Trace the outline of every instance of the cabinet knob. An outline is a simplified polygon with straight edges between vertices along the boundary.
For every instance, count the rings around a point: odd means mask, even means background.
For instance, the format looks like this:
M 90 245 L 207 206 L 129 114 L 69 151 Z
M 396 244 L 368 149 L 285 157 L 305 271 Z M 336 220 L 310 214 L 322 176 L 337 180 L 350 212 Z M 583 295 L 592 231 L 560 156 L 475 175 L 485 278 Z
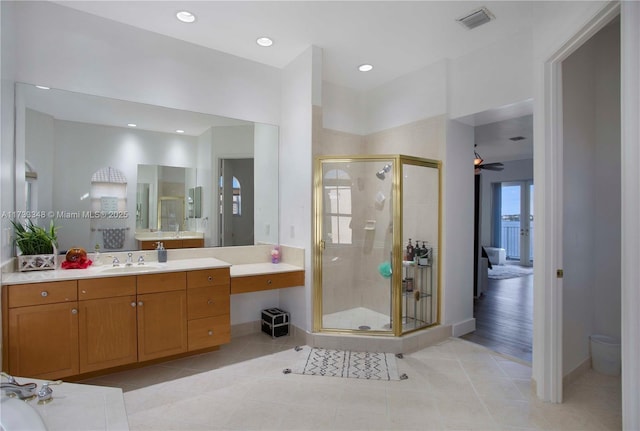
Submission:
M 75 315 L 79 312 L 78 311 L 76 308 L 73 308 L 71 311 L 72 314 Z
M 268 279 L 267 282 L 268 285 L 271 285 L 272 284 L 272 280 L 270 279 Z
M 209 299 L 207 302 L 208 306 L 209 305 L 213 304 L 213 300 Z
M 82 290 L 81 292 L 82 294 L 86 294 L 86 290 Z
M 209 336 L 212 336 L 213 334 L 213 330 L 209 330 L 208 333 Z
M 138 306 L 143 306 L 143 301 L 139 301 L 138 304 Z
M 130 305 L 133 307 L 136 307 L 136 302 L 134 301 L 132 302 L 131 303 Z
M 213 277 L 212 276 L 208 276 L 208 281 L 211 281 L 209 282 L 213 281 Z
M 42 291 L 41 294 L 42 297 L 46 297 L 48 296 L 48 292 L 46 291 Z

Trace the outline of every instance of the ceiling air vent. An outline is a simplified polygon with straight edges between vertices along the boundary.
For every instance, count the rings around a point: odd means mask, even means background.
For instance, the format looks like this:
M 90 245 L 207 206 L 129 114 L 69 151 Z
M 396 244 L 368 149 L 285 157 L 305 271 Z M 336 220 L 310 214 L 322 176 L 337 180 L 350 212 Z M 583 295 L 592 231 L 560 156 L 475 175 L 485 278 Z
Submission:
M 517 136 L 509 138 L 509 140 L 516 142 L 515 141 L 525 140 L 526 138 L 522 136 Z
M 495 17 L 487 8 L 483 7 L 482 8 L 475 10 L 456 20 L 468 29 L 473 29 L 479 26 L 487 23 L 493 19 L 495 19 Z

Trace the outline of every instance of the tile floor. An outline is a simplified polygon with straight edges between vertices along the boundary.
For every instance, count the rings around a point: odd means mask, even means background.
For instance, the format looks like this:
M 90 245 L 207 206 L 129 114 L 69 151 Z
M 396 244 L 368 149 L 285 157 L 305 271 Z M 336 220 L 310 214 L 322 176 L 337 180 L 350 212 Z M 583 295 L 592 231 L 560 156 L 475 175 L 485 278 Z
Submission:
M 303 339 L 284 337 L 273 340 L 267 335 L 260 333 L 236 338 L 218 351 L 134 370 L 107 375 L 83 383 L 122 387 L 131 430 L 539 430 L 621 430 L 621 397 L 620 378 L 606 376 L 590 371 L 565 389 L 565 402 L 561 404 L 542 403 L 530 394 L 531 367 L 464 340 L 453 338 L 398 359 L 399 372 L 409 375 L 408 381 L 372 381 L 342 378 L 283 374 L 281 370 L 291 366 L 296 353 L 291 347 L 305 343 Z

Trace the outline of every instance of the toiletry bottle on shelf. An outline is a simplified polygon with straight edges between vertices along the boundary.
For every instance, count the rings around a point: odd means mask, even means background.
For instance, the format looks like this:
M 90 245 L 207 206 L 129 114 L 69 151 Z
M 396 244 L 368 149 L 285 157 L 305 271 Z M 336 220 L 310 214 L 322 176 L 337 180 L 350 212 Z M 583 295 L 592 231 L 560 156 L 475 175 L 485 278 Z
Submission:
M 167 262 L 167 251 L 164 247 L 163 243 L 162 242 L 158 242 L 157 250 L 158 254 L 158 262 L 162 263 Z
M 406 247 L 406 260 L 409 261 L 413 261 L 414 259 L 414 248 L 412 244 L 411 239 L 409 239 L 408 244 Z

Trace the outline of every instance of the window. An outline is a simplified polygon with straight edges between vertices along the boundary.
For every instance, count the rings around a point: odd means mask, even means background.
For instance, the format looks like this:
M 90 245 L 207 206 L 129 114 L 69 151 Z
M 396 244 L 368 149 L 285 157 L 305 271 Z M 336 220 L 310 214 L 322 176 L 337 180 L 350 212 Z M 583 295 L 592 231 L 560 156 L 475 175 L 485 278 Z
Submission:
M 335 169 L 326 172 L 324 180 L 325 208 L 325 218 L 327 225 L 325 229 L 329 238 L 329 242 L 335 244 L 352 244 L 352 231 L 351 227 L 352 213 L 352 204 L 351 181 L 349 174 L 344 171 Z

